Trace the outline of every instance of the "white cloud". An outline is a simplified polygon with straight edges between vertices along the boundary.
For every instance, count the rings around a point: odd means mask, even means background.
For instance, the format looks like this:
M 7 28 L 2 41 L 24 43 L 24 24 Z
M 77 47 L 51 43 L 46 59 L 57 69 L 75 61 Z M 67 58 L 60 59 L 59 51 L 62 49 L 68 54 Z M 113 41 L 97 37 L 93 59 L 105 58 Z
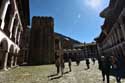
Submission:
M 101 7 L 102 3 L 102 0 L 84 0 L 85 5 L 86 5 L 94 9 L 99 9 L 97 8 Z

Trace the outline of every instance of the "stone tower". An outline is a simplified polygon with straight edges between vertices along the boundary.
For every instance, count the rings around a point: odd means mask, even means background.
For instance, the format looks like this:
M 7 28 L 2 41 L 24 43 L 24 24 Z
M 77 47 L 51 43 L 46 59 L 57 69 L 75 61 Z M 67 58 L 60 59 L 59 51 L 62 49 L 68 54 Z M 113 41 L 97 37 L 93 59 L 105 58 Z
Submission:
M 51 17 L 36 17 L 36 16 L 32 18 L 32 22 L 31 35 L 30 45 L 29 56 L 29 64 L 37 65 L 46 64 L 53 63 L 54 61 L 54 19 Z

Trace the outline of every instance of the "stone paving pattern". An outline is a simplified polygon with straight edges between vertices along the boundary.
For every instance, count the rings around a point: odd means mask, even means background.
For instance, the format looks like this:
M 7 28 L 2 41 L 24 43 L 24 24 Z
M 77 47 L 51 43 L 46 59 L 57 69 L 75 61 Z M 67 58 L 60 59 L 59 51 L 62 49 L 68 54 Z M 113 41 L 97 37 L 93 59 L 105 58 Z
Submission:
M 65 65 L 65 69 L 64 71 L 65 73 L 62 78 L 59 73 L 59 75 L 55 75 L 56 71 L 55 65 L 50 65 L 34 66 L 20 66 L 16 68 L 11 69 L 8 71 L 0 71 L 0 83 L 105 83 L 102 80 L 100 69 L 99 71 L 98 68 L 97 61 L 95 65 L 94 66 L 91 62 L 90 69 L 88 70 L 86 70 L 86 66 L 84 61 L 83 60 L 79 66 L 78 65 L 77 67 L 75 63 L 72 64 L 72 72 L 68 72 L 68 68 L 67 63 L 65 63 L 66 67 Z M 115 80 L 115 79 L 112 75 L 110 78 L 110 82 L 112 83 L 116 83 Z M 125 79 L 122 79 L 122 83 L 125 83 Z

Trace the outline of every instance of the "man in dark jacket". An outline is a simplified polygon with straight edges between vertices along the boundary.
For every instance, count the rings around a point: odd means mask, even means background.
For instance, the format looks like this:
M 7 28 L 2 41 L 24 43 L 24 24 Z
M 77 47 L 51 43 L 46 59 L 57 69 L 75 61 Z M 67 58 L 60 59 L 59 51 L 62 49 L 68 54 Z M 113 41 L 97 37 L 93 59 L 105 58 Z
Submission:
M 55 56 L 55 65 L 57 69 L 57 74 L 59 74 L 60 70 L 60 57 L 57 53 L 56 51 Z
M 110 57 L 106 56 L 107 57 L 101 56 L 100 60 L 99 61 L 99 68 L 102 72 L 103 81 L 105 81 L 105 75 L 107 79 L 107 83 L 109 83 L 109 78 L 110 80 L 109 76 L 110 74 L 110 70 L 111 62 Z
M 72 62 L 71 55 L 68 56 L 68 60 L 69 72 L 73 71 L 72 70 L 71 68 Z
M 90 65 L 89 59 L 86 59 L 87 70 L 88 69 L 90 68 L 89 63 Z

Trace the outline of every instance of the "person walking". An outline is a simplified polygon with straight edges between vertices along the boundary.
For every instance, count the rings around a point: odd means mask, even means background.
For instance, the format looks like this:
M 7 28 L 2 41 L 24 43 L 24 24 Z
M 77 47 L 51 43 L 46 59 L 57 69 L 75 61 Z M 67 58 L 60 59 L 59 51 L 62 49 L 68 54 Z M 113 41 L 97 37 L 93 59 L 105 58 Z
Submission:
M 68 60 L 69 72 L 73 71 L 72 70 L 71 65 L 72 61 L 70 55 L 69 56 Z
M 107 83 L 110 83 L 110 76 L 109 78 L 110 73 L 111 61 L 109 56 L 103 57 L 105 56 L 101 56 L 101 58 L 99 62 L 99 68 L 102 72 L 102 77 L 104 82 L 105 80 L 105 76 L 107 79 Z
M 112 56 L 112 67 L 115 74 L 117 83 L 121 83 L 121 77 L 122 79 L 121 72 L 123 72 L 119 70 L 121 70 L 120 64 L 120 60 L 119 62 L 118 59 L 114 56 Z
M 80 62 L 78 53 L 77 55 L 76 53 L 76 63 L 78 67 L 80 63 Z
M 55 54 L 55 63 L 57 70 L 57 74 L 59 74 L 60 70 L 60 57 L 57 53 L 56 51 Z
M 95 63 L 95 58 L 92 58 L 93 66 Z
M 107 83 L 110 83 L 110 75 L 111 63 L 111 58 L 108 56 L 106 56 L 105 61 L 105 72 L 107 80 Z
M 65 66 L 64 61 L 64 56 L 62 55 L 61 54 L 60 61 L 61 72 L 61 76 L 63 76 Z
M 89 59 L 86 59 L 87 70 L 88 69 L 90 68 L 89 63 L 90 65 Z

